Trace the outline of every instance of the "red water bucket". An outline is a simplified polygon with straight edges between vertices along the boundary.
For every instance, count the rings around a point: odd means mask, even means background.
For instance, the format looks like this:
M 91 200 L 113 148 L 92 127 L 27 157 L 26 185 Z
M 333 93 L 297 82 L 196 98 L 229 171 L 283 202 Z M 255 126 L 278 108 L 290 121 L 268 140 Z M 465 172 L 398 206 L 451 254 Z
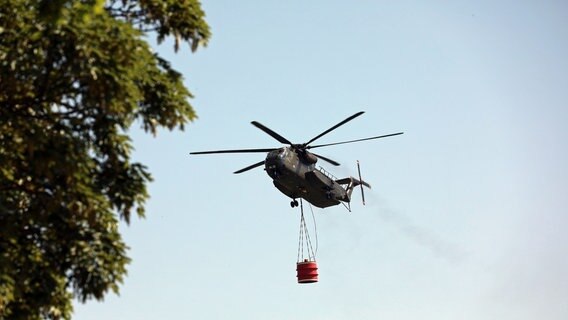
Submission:
M 309 261 L 305 260 L 304 262 L 297 262 L 297 273 L 298 283 L 311 283 L 318 282 L 318 275 L 317 271 L 318 269 L 316 261 Z

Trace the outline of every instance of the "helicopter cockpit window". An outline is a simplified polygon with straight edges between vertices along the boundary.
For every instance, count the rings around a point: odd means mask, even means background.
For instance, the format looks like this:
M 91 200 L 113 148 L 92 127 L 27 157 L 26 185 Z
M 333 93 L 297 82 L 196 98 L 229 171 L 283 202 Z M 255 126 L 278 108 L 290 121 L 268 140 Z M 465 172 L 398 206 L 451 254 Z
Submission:
M 287 149 L 283 148 L 284 149 L 280 149 L 279 153 L 279 157 L 281 158 L 285 158 L 286 157 L 288 153 Z

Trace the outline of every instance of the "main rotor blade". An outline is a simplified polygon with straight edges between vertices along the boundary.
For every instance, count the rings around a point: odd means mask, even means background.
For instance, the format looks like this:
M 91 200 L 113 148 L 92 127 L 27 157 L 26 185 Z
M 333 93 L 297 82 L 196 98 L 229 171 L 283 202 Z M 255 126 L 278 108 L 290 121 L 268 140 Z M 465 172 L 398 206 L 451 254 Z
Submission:
M 280 142 L 284 144 L 292 145 L 292 143 L 288 140 L 277 133 L 258 122 L 256 121 L 252 121 L 251 124 L 252 124 L 263 131 L 271 136 Z
M 359 139 L 347 141 L 339 142 L 335 143 L 323 144 L 319 145 L 311 146 L 306 147 L 306 149 L 310 149 L 317 148 L 321 147 L 328 146 L 343 144 L 352 143 L 362 141 L 377 139 L 382 138 L 399 135 L 403 134 L 403 132 L 399 132 L 397 133 L 396 133 L 384 135 L 374 137 Z
M 234 174 L 238 174 L 252 169 L 262 165 L 266 162 L 264 160 L 259 162 L 244 168 L 234 172 Z
M 331 164 L 336 166 L 340 166 L 341 165 L 337 162 L 333 160 L 314 153 L 312 153 L 312 154 L 325 161 Z
M 347 118 L 329 129 L 323 132 L 317 136 L 313 138 L 304 144 L 305 145 L 307 146 L 308 145 L 314 141 L 318 139 L 324 135 L 334 130 L 340 126 L 346 123 L 363 114 L 364 112 L 365 111 L 361 111 Z
M 190 152 L 190 155 L 211 154 L 228 153 L 264 153 L 273 151 L 279 149 L 277 148 L 266 148 L 264 149 L 245 149 L 225 150 L 206 151 L 194 152 Z

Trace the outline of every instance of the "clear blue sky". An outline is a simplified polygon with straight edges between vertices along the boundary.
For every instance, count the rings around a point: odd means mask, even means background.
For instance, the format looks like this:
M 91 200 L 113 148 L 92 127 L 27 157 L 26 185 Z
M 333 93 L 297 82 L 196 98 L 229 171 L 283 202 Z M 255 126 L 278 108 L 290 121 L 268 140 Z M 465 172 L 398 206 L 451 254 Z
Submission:
M 148 165 L 154 176 L 146 218 L 121 228 L 133 261 L 119 297 L 111 294 L 102 302 L 75 303 L 75 319 L 454 319 L 568 320 L 568 3 L 564 1 L 307 1 L 203 1 L 203 7 L 214 34 L 208 47 L 192 55 L 186 45 L 176 56 L 170 43 L 155 48 L 185 75 L 187 85 L 196 97 L 192 102 L 200 118 L 181 132 L 162 132 L 155 138 L 134 128 L 135 159 Z M 295 275 L 299 214 L 261 168 L 237 176 L 231 172 L 264 159 L 262 154 L 188 156 L 190 151 L 233 148 L 278 147 L 279 143 L 248 123 L 255 119 L 295 142 L 302 143 L 361 109 L 367 113 L 318 141 L 327 143 L 403 131 L 404 135 L 382 140 L 319 149 L 320 153 L 344 164 L 340 167 L 324 166 L 340 177 L 356 174 L 356 159 L 361 161 L 364 178 L 373 184 L 364 207 L 356 193 L 351 214 L 341 206 L 315 210 L 319 239 L 318 262 L 321 282 L 311 285 L 297 285 Z

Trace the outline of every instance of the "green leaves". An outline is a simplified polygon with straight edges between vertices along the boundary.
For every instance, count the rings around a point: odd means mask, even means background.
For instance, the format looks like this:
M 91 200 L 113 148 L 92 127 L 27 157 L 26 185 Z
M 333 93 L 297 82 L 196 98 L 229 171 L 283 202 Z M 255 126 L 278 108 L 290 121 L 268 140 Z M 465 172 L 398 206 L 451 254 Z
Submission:
M 144 23 L 153 26 L 153 29 L 157 34 L 159 44 L 168 36 L 173 36 L 175 40 L 175 50 L 178 50 L 181 41 L 185 41 L 190 44 L 192 51 L 195 51 L 199 45 L 205 46 L 210 35 L 209 29 L 204 19 L 205 14 L 201 8 L 199 2 L 194 0 L 140 0 L 139 4 L 142 11 L 146 12 Z
M 89 299 L 102 299 L 108 291 L 118 292 L 118 286 L 126 277 L 127 248 L 118 231 L 119 218 L 129 223 L 134 210 L 139 217 L 144 217 L 144 204 L 149 196 L 146 186 L 153 179 L 144 164 L 130 162 L 132 147 L 127 131 L 133 123 L 140 123 L 147 132 L 156 134 L 159 128 L 180 129 L 197 116 L 188 101 L 192 96 L 184 86 L 182 76 L 163 59 L 153 53 L 142 37 L 146 31 L 155 31 L 160 40 L 172 35 L 177 41 L 187 41 L 194 50 L 200 44 L 205 44 L 210 34 L 199 3 L 193 0 L 113 1 L 64 1 L 0 0 L 0 128 L 0 319 L 18 318 L 35 319 L 70 319 L 72 309 L 70 299 L 74 296 L 83 302 Z

